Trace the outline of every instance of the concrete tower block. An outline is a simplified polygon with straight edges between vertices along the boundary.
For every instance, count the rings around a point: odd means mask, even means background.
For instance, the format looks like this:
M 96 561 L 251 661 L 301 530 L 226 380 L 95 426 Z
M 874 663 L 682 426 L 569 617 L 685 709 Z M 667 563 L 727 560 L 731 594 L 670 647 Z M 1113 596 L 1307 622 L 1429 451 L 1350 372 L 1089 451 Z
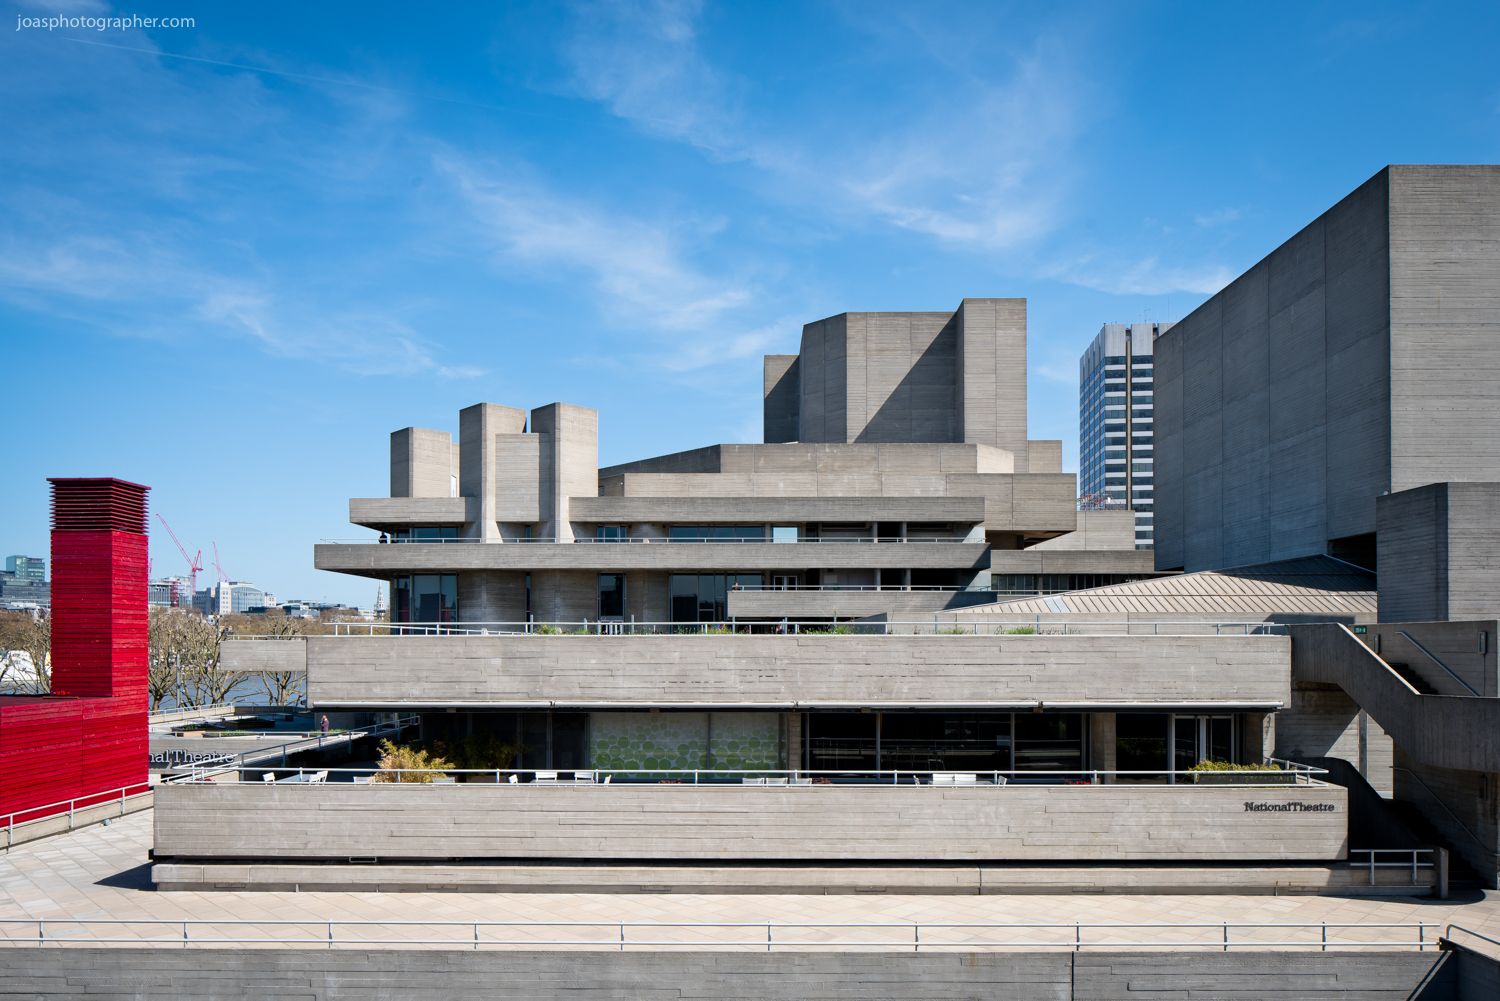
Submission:
M 763 439 L 765 443 L 785 443 L 799 441 L 800 364 L 798 355 L 766 355 L 764 359 L 764 384 Z
M 965 299 L 954 315 L 956 330 L 956 379 L 958 391 L 959 440 L 968 443 L 980 443 L 1012 451 L 1017 457 L 1017 472 L 1028 471 L 1020 466 L 1027 453 L 1026 300 L 1022 298 L 998 299 Z
M 525 430 L 526 414 L 523 410 L 482 402 L 460 411 L 460 455 L 459 496 L 478 498 L 478 518 L 466 527 L 466 537 L 488 542 L 498 542 L 500 538 L 496 497 L 497 469 L 495 436 L 501 434 L 516 434 Z
M 540 437 L 539 444 L 541 479 L 539 494 L 541 529 L 539 537 L 569 542 L 576 536 L 568 516 L 568 497 L 598 497 L 598 415 L 596 410 L 562 403 L 556 403 L 532 410 L 532 428 Z
M 391 433 L 390 497 L 455 497 L 458 466 L 450 433 L 423 428 L 409 427 Z

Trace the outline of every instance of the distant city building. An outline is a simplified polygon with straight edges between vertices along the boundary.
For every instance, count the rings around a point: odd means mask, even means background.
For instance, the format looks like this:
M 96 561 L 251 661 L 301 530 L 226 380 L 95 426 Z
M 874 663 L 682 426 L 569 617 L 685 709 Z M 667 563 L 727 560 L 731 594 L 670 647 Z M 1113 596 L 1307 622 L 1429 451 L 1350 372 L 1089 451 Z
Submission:
M 35 613 L 50 608 L 50 584 L 38 579 L 21 577 L 11 570 L 0 571 L 0 609 L 16 611 L 21 610 Z M 28 559 L 24 557 L 17 558 L 10 559 Z
M 194 607 L 194 594 L 191 577 L 179 576 L 174 575 L 150 581 L 148 601 L 150 605 L 160 607 L 174 607 L 189 608 Z
M 1136 549 L 1153 548 L 1153 439 L 1154 341 L 1175 324 L 1168 323 L 1106 324 L 1080 359 L 1080 459 L 1079 488 L 1084 507 L 1108 510 L 1130 510 L 1136 512 Z
M 18 555 L 6 556 L 5 572 L 12 574 L 19 580 L 27 580 L 39 582 L 45 581 L 45 559 Z
M 199 591 L 194 597 L 193 606 L 206 615 L 246 614 L 253 608 L 264 608 L 274 604 L 274 598 L 252 584 L 232 581 L 216 583 L 209 588 Z

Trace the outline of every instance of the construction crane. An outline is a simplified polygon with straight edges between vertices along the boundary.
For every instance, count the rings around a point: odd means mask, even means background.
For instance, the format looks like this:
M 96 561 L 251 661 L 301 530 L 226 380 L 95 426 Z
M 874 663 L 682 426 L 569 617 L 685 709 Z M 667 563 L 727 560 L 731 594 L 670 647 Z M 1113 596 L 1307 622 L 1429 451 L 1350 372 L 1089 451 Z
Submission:
M 217 550 L 216 540 L 212 543 L 214 554 L 214 566 L 218 574 L 218 577 L 221 582 L 230 583 L 230 579 L 221 567 Z
M 189 567 L 192 592 L 196 595 L 196 573 L 203 568 L 201 561 L 201 549 L 190 559 L 183 546 L 162 515 L 158 512 L 157 516 L 167 530 L 169 535 Z M 189 604 L 191 602 L 193 595 L 189 595 Z M 180 600 L 176 603 L 180 606 Z

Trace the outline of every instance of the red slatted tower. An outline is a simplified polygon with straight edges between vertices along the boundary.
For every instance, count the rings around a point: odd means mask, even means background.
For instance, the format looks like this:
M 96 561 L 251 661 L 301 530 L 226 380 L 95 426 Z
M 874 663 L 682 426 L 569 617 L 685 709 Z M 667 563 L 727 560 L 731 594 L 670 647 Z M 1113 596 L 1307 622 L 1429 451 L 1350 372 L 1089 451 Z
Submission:
M 52 479 L 52 668 L 50 696 L 0 698 L 0 809 L 6 813 L 72 798 L 103 794 L 148 781 L 147 699 L 148 625 L 147 487 L 115 479 Z

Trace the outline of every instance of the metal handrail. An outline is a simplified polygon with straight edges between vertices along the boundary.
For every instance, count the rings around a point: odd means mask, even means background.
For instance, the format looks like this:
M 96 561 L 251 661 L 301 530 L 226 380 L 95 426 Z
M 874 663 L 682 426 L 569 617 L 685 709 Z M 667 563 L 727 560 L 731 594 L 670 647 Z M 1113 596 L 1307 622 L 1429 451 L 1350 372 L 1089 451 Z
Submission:
M 452 776 L 471 775 L 493 776 L 496 784 L 508 784 L 501 777 L 515 775 L 519 784 L 553 787 L 606 786 L 601 777 L 625 777 L 625 785 L 726 785 L 757 789 L 769 787 L 746 784 L 742 780 L 775 777 L 788 779 L 788 786 L 777 785 L 769 788 L 789 788 L 792 780 L 813 780 L 814 785 L 856 785 L 874 787 L 923 785 L 941 789 L 977 787 L 997 788 L 1029 784 L 1027 780 L 1037 778 L 1062 780 L 1063 784 L 1104 787 L 1101 777 L 1134 776 L 1170 779 L 1170 784 L 1186 786 L 1211 786 L 1232 785 L 1242 788 L 1285 788 L 1289 785 L 1326 787 L 1331 784 L 1312 777 L 1328 771 L 1310 766 L 1282 769 L 1247 769 L 1230 772 L 1210 772 L 1183 770 L 1108 770 L 1102 769 L 1044 770 L 881 769 L 673 768 L 474 768 L 468 769 L 435 767 L 394 769 L 302 767 L 293 768 L 243 764 L 210 770 L 199 767 L 168 780 L 177 783 L 203 782 L 223 773 L 296 771 L 299 775 L 315 771 L 364 777 L 378 775 Z M 1199 776 L 1292 776 L 1292 782 L 1198 782 Z M 973 782 L 935 784 L 932 776 L 973 775 Z M 371 785 L 419 784 L 422 780 L 398 781 Z M 587 775 L 585 779 L 560 779 L 561 775 Z M 537 780 L 538 773 L 555 777 Z M 828 777 L 828 782 L 816 782 L 817 777 Z M 675 781 L 668 776 L 681 776 Z
M 1368 857 L 1369 885 L 1375 885 L 1375 869 L 1380 868 L 1411 868 L 1411 885 L 1417 885 L 1418 870 L 1436 868 L 1435 862 L 1419 862 L 1418 855 L 1434 855 L 1435 849 L 1349 849 L 1350 867 L 1354 866 L 1353 856 L 1365 853 Z M 1410 856 L 1410 861 L 1384 862 L 1377 861 L 1377 855 L 1389 855 Z
M 1465 688 L 1472 696 L 1482 697 L 1481 693 L 1476 690 L 1427 649 L 1427 648 L 1408 632 L 1404 630 L 1396 630 L 1397 633 L 1405 638 L 1422 653 L 1436 664 L 1452 678 Z
M 341 545 L 427 545 L 431 544 L 492 545 L 590 544 L 607 545 L 646 544 L 763 544 L 767 545 L 864 543 L 869 544 L 964 544 L 980 546 L 989 545 L 985 540 L 951 536 L 894 537 L 854 536 L 824 537 L 800 537 L 796 539 L 776 539 L 760 536 L 756 537 L 688 538 L 650 537 L 609 538 L 583 537 L 569 539 L 547 538 L 506 538 L 500 541 L 469 538 L 386 539 L 383 543 L 378 537 L 351 539 L 325 538 L 319 540 L 320 544 Z
M 1310 948 L 1377 947 L 1427 949 L 1427 930 L 1443 927 L 1439 922 L 1379 923 L 1253 923 L 1231 922 L 1169 923 L 1089 923 L 803 922 L 512 921 L 173 919 L 0 918 L 0 925 L 36 925 L 36 937 L 0 936 L 0 945 L 31 946 L 114 943 L 160 943 L 183 947 L 262 944 L 364 947 L 372 945 L 449 945 L 478 951 L 481 946 L 541 945 L 602 946 L 623 952 L 629 947 L 679 946 L 793 948 L 866 947 L 920 950 L 963 948 L 1050 947 L 1069 949 L 1135 947 L 1204 947 L 1228 951 L 1232 947 L 1301 946 Z M 173 928 L 172 938 L 73 938 L 47 937 L 48 925 L 88 929 L 92 927 L 159 926 Z M 1041 942 L 1028 939 L 973 941 L 933 941 L 930 932 L 967 929 L 982 931 L 1060 931 L 1059 941 Z M 836 929 L 909 930 L 910 938 L 880 940 L 788 941 L 784 934 L 798 929 L 818 932 Z M 464 938 L 390 938 L 336 937 L 335 928 L 369 928 L 462 929 L 469 933 Z M 1180 937 L 1174 940 L 1121 941 L 1085 940 L 1084 931 L 1139 931 L 1156 929 L 1189 930 L 1219 933 L 1209 940 Z M 497 928 L 552 929 L 595 928 L 608 931 L 609 938 L 481 938 L 480 930 Z M 757 929 L 755 938 L 729 940 L 715 937 L 631 939 L 626 931 L 664 929 Z M 272 936 L 192 938 L 193 928 L 296 928 L 317 929 L 317 937 Z M 1412 929 L 1416 940 L 1354 941 L 1328 937 L 1328 932 L 1349 929 Z M 1247 938 L 1231 941 L 1230 931 L 1254 933 L 1271 929 L 1318 930 L 1317 939 L 1281 941 Z M 774 934 L 779 928 L 784 936 L 779 942 Z
M 729 620 L 697 622 L 674 622 L 627 619 L 607 620 L 408 622 L 333 622 L 334 636 L 379 635 L 433 636 L 532 635 L 753 635 L 764 638 L 768 633 L 751 633 L 753 628 L 773 627 L 788 635 L 816 634 L 821 635 L 979 636 L 1015 639 L 1029 636 L 1106 635 L 1207 636 L 1210 628 L 1215 636 L 1285 635 L 1285 624 L 1266 622 L 1179 622 L 1051 621 L 1036 615 L 993 621 L 938 619 L 931 620 L 831 621 L 824 619 Z M 305 635 L 236 635 L 235 640 L 278 641 L 306 639 Z M 1097 631 L 1106 628 L 1116 632 Z
M 1493 945 L 1500 946 L 1500 940 L 1493 938 L 1468 928 L 1451 923 L 1449 923 L 1446 929 L 1443 937 L 1452 942 L 1452 933 L 1456 930 L 1478 938 Z
M 1437 803 L 1469 837 L 1482 852 L 1494 858 L 1500 858 L 1500 854 L 1490 851 L 1485 845 L 1443 801 L 1418 775 L 1410 769 L 1394 765 L 1393 771 L 1401 771 L 1411 776 Z
M 150 782 L 136 782 L 124 786 L 12 811 L 6 815 L 7 849 L 13 844 L 17 816 L 26 816 L 40 811 L 53 810 L 40 816 L 28 817 L 20 823 L 26 824 L 50 819 L 61 815 L 64 810 L 51 808 L 66 806 L 69 819 L 69 830 L 73 829 L 76 809 L 86 809 L 111 803 L 118 793 L 121 812 L 119 816 L 124 816 L 125 801 L 132 796 L 148 794 L 152 791 Z
M 224 710 L 232 710 L 237 707 L 237 703 L 232 701 L 225 703 L 220 703 L 204 706 L 191 706 L 152 710 L 148 712 L 148 719 L 157 722 L 162 722 L 161 718 L 175 714 L 180 715 L 199 713 L 218 712 Z
M 335 734 L 320 734 L 248 751 L 226 751 L 217 758 L 184 763 L 195 774 L 211 770 L 211 774 L 220 774 L 228 770 L 254 768 L 258 770 L 270 770 L 265 766 L 256 767 L 247 762 L 247 755 L 255 755 L 258 760 L 268 760 L 280 752 L 284 766 L 287 754 L 330 747 L 391 733 L 417 724 L 417 715 L 409 715 L 390 722 L 377 723 L 371 728 L 352 729 Z M 175 771 L 185 765 L 169 765 L 167 771 Z M 238 765 L 230 764 L 238 759 Z

